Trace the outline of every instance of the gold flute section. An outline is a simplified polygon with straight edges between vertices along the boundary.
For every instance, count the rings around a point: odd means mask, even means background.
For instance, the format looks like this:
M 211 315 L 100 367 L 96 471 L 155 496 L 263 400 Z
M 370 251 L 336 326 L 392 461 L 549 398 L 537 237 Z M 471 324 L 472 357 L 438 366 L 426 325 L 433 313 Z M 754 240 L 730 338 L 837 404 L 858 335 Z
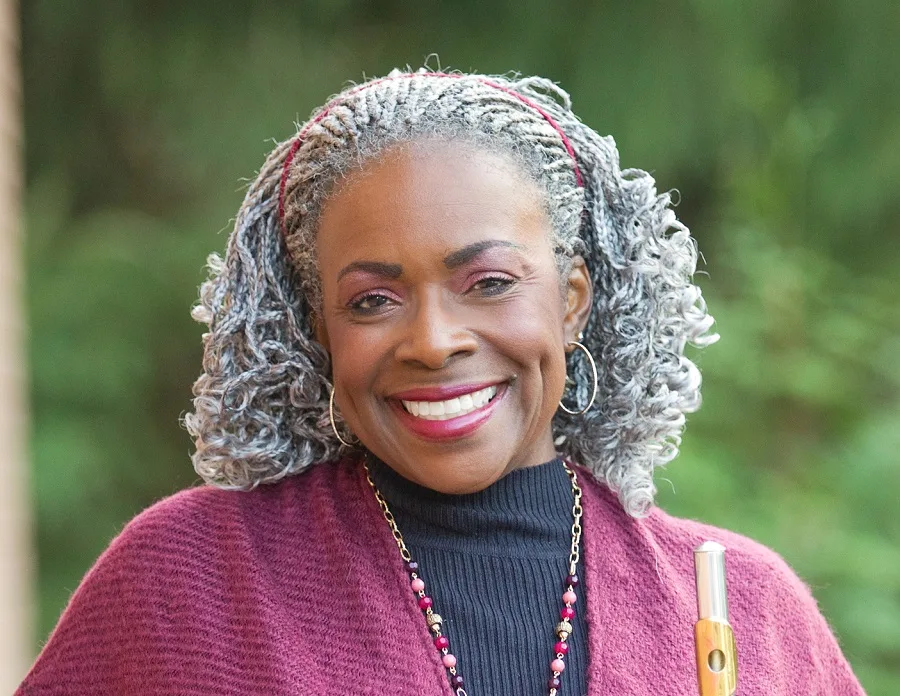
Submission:
M 695 637 L 698 683 L 700 696 L 734 696 L 737 685 L 737 652 L 733 631 L 728 621 L 727 594 L 725 580 L 725 546 L 708 540 L 695 549 L 694 554 L 697 590 L 698 618 L 694 631 Z
M 736 648 L 732 629 L 727 623 L 706 619 L 702 619 L 695 624 L 695 637 L 699 690 L 700 696 L 732 696 L 736 692 L 737 681 Z

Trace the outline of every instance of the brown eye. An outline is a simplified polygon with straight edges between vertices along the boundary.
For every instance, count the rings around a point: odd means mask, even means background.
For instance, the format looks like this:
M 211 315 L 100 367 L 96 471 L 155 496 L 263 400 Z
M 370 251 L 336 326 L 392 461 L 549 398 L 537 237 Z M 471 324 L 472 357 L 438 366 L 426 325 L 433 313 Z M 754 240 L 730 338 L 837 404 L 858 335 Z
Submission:
M 479 280 L 471 286 L 470 290 L 478 293 L 484 296 L 498 295 L 506 291 L 515 282 L 512 278 L 497 276 L 489 276 Z
M 374 313 L 389 303 L 391 299 L 382 294 L 372 294 L 366 295 L 350 303 L 349 308 L 354 311 L 361 313 Z

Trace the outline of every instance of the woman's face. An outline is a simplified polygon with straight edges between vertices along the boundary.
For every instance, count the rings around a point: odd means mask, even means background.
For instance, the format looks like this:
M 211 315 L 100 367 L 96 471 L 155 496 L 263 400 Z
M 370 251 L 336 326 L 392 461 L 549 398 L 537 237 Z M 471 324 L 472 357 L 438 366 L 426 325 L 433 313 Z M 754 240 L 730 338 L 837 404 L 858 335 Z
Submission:
M 405 478 L 446 494 L 482 490 L 513 469 L 540 464 L 556 456 L 550 423 L 564 390 L 566 346 L 585 324 L 591 301 L 590 282 L 582 260 L 578 257 L 562 288 L 550 241 L 550 224 L 537 186 L 523 175 L 508 158 L 457 144 L 431 142 L 395 147 L 345 179 L 323 208 L 316 245 L 323 290 L 322 314 L 317 319 L 317 337 L 332 355 L 336 406 L 352 431 L 369 450 Z

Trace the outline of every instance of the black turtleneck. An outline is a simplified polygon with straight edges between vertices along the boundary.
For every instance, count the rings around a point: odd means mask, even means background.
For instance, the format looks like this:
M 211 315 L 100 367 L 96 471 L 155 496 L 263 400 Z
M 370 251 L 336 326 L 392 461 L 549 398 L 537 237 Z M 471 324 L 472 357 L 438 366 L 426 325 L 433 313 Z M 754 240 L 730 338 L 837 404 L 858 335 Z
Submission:
M 538 466 L 515 470 L 481 492 L 462 495 L 441 494 L 409 481 L 378 460 L 369 462 L 373 480 L 387 501 L 412 556 L 420 565 L 420 574 L 434 603 L 434 610 L 442 616 L 451 652 L 458 657 L 457 672 L 463 676 L 469 696 L 537 696 L 547 693 L 555 637 L 570 552 L 573 498 L 570 480 L 559 459 Z M 586 587 L 583 566 L 579 562 L 576 613 L 560 694 L 578 696 L 586 693 L 587 637 L 584 615 Z

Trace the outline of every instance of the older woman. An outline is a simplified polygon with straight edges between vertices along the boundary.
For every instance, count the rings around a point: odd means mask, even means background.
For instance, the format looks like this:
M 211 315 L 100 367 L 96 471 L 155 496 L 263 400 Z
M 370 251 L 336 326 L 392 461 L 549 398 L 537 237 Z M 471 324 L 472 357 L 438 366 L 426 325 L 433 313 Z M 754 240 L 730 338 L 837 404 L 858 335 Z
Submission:
M 692 279 L 697 256 L 693 240 L 643 170 L 620 170 L 615 144 L 577 120 L 567 95 L 550 81 L 422 71 L 370 81 L 337 95 L 270 155 L 242 204 L 224 261 L 215 255 L 194 316 L 207 324 L 203 373 L 195 385 L 195 410 L 185 421 L 196 441 L 195 468 L 207 483 L 162 501 L 133 520 L 88 573 L 21 689 L 20 694 L 651 694 L 694 694 L 697 687 L 692 628 L 696 619 L 692 551 L 702 540 L 715 539 L 729 548 L 728 595 L 740 662 L 740 693 L 790 696 L 863 693 L 805 585 L 773 551 L 732 533 L 669 516 L 654 506 L 653 469 L 676 456 L 685 414 L 699 407 L 700 373 L 683 354 L 686 344 L 708 345 L 712 320 Z

